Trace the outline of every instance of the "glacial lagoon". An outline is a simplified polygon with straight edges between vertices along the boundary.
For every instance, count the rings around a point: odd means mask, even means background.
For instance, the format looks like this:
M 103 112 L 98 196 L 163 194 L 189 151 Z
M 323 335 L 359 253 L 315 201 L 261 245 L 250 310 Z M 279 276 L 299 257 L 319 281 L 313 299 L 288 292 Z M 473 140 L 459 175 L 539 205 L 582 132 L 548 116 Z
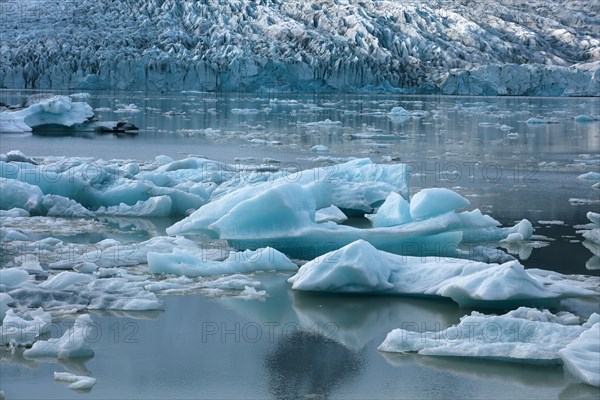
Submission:
M 411 166 L 410 193 L 438 186 L 456 191 L 470 201 L 469 210 L 477 208 L 509 227 L 526 217 L 536 230 L 529 241 L 501 244 L 499 248 L 517 258 L 527 268 L 538 268 L 581 277 L 598 286 L 597 256 L 585 246 L 577 226 L 589 223 L 585 213 L 599 209 L 600 192 L 592 187 L 597 181 L 577 178 L 600 167 L 600 121 L 585 121 L 580 115 L 599 117 L 600 103 L 597 98 L 458 97 L 378 95 L 217 94 L 196 92 L 178 94 L 98 92 L 72 98 L 89 103 L 101 121 L 129 121 L 140 128 L 136 136 L 103 134 L 79 130 L 0 135 L 0 153 L 19 150 L 29 157 L 88 157 L 92 160 L 131 160 L 143 165 L 161 154 L 178 160 L 195 154 L 248 171 L 294 171 L 343 163 L 353 156 L 384 164 L 405 163 Z M 181 296 L 163 295 L 164 311 L 141 312 L 89 311 L 95 323 L 87 340 L 96 355 L 88 360 L 65 361 L 28 359 L 21 350 L 2 349 L 0 390 L 9 398 L 136 398 L 390 398 L 597 398 L 599 389 L 579 383 L 561 367 L 379 352 L 377 348 L 393 328 L 441 331 L 472 311 L 445 299 L 297 292 L 287 281 L 291 273 L 258 272 L 250 275 L 267 296 L 215 296 L 201 288 Z M 51 236 L 76 245 L 94 244 L 109 238 L 133 245 L 161 235 L 182 217 L 156 218 L 99 217 L 92 227 L 62 218 L 59 233 L 56 224 L 32 223 L 35 241 Z M 91 392 L 75 392 L 53 379 L 53 372 L 64 370 L 98 379 Z M 566 303 L 556 311 L 570 311 L 584 318 L 600 310 L 597 297 L 587 301 Z M 58 338 L 73 320 L 72 316 L 55 317 L 50 335 Z M 3 91 L 2 102 L 17 105 L 34 92 Z M 369 221 L 357 215 L 344 222 L 348 225 L 366 227 Z M 2 263 L 12 262 L 5 252 Z M 410 115 L 398 112 L 400 106 Z

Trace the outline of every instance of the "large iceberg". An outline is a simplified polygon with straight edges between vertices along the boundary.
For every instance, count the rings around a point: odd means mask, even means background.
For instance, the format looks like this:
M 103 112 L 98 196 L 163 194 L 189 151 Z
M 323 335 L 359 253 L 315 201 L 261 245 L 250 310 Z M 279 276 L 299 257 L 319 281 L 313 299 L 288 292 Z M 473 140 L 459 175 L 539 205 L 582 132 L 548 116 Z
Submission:
M 31 132 L 33 128 L 38 128 L 55 125 L 66 127 L 71 127 L 85 122 L 94 115 L 93 109 L 86 103 L 82 102 L 72 102 L 71 98 L 67 96 L 56 96 L 49 99 L 43 100 L 24 109 L 17 111 L 0 111 L 0 133 L 12 133 Z
M 171 0 L 132 1 L 118 0 L 109 5 L 91 0 L 75 2 L 30 2 L 7 8 L 0 24 L 4 39 L 0 59 L 0 87 L 12 88 L 171 91 L 192 90 L 217 91 L 389 91 L 481 95 L 597 95 L 600 82 L 598 68 L 600 39 L 597 32 L 598 14 L 593 2 L 567 1 L 554 2 L 509 0 L 502 2 L 389 1 L 371 2 L 339 1 L 265 1 L 243 0 L 232 2 L 210 0 L 202 2 Z
M 273 174 L 268 181 L 214 192 L 218 197 L 166 230 L 169 235 L 200 234 L 227 240 L 234 248 L 253 249 L 270 246 L 296 258 L 309 259 L 361 239 L 368 241 L 380 249 L 400 254 L 442 254 L 459 256 L 456 246 L 462 242 L 500 241 L 511 235 L 518 235 L 520 240 L 528 239 L 532 233 L 531 224 L 525 220 L 513 227 L 500 229 L 497 221 L 477 210 L 458 213 L 454 211 L 470 204 L 467 199 L 447 189 L 425 189 L 414 195 L 409 204 L 405 199 L 409 196 L 407 166 L 402 164 L 386 165 L 373 164 L 369 159 L 359 159 L 325 168 L 311 169 L 288 175 Z M 375 215 L 368 215 L 374 222 L 373 229 L 362 229 L 325 220 L 317 221 L 317 211 L 333 205 L 350 215 L 370 214 L 379 209 Z
M 439 257 L 415 257 L 395 255 L 378 250 L 366 241 L 359 240 L 340 249 L 332 251 L 305 264 L 289 280 L 294 290 L 334 292 L 343 293 L 371 293 L 422 296 L 438 296 L 450 298 L 461 306 L 470 307 L 488 307 L 499 308 L 520 305 L 543 304 L 557 304 L 559 299 L 566 297 L 587 296 L 597 296 L 597 293 L 563 282 L 556 282 L 538 275 L 529 273 L 516 260 L 499 265 L 477 262 L 468 260 Z

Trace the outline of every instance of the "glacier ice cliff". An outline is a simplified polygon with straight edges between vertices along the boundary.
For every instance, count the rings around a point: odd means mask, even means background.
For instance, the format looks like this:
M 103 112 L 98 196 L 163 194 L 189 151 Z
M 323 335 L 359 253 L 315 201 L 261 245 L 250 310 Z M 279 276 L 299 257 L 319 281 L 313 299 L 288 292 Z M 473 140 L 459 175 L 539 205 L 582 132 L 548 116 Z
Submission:
M 8 88 L 177 91 L 183 90 L 231 91 L 388 91 L 473 95 L 596 95 L 600 90 L 600 59 L 599 8 L 592 2 L 577 0 L 530 1 L 508 0 L 503 2 L 466 0 L 395 1 L 316 0 L 307 2 L 295 0 L 209 0 L 201 2 L 186 0 L 138 0 L 55 2 L 44 0 L 31 2 L 3 1 L 3 17 L 0 22 L 3 38 L 0 48 L 0 87 Z

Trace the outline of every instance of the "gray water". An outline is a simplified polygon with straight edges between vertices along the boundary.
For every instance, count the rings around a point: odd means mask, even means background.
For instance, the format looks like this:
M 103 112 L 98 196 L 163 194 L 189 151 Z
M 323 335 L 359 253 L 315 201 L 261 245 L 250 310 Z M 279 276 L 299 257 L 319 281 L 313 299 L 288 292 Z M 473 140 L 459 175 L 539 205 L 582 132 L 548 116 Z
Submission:
M 178 159 L 193 153 L 229 163 L 262 164 L 264 158 L 279 160 L 278 168 L 307 167 L 332 162 L 331 158 L 370 157 L 375 161 L 407 162 L 412 165 L 411 191 L 426 187 L 448 187 L 464 195 L 477 207 L 506 225 L 527 217 L 547 247 L 510 249 L 526 266 L 577 274 L 598 275 L 600 271 L 587 269 L 585 263 L 593 254 L 584 247 L 574 225 L 586 223 L 585 212 L 599 209 L 600 191 L 590 188 L 594 182 L 576 179 L 579 174 L 600 169 L 600 122 L 578 123 L 573 118 L 580 114 L 600 116 L 599 99 L 485 98 L 362 95 L 342 96 L 278 96 L 278 100 L 241 95 L 223 96 L 199 92 L 175 95 L 131 93 L 93 93 L 88 102 L 95 108 L 111 110 L 96 112 L 102 120 L 128 120 L 141 128 L 138 136 L 126 137 L 67 132 L 61 137 L 32 134 L 0 134 L 0 152 L 18 149 L 30 156 L 72 156 L 149 161 L 161 153 Z M 190 296 L 165 298 L 165 312 L 138 314 L 92 314 L 98 328 L 97 340 L 90 344 L 97 355 L 88 361 L 63 364 L 25 360 L 20 353 L 2 349 L 0 389 L 10 398 L 426 398 L 599 398 L 598 390 L 575 382 L 559 368 L 408 355 L 385 355 L 375 350 L 391 329 L 406 326 L 438 330 L 458 322 L 460 317 L 470 312 L 448 301 L 402 298 L 295 293 L 290 290 L 285 275 L 257 274 L 270 296 L 264 301 Z M 170 220 L 100 220 L 112 229 L 72 236 L 66 240 L 96 242 L 110 236 L 126 241 L 140 241 L 163 233 Z M 52 372 L 65 369 L 78 373 L 89 371 L 99 381 L 89 393 L 74 392 L 52 379 Z M 387 115 L 394 106 L 430 112 L 425 117 L 400 123 Z M 2 92 L 2 101 L 17 105 L 31 92 Z M 555 124 L 532 125 L 525 122 L 530 117 L 555 118 Z M 121 104 L 135 104 L 141 111 L 116 113 Z M 315 153 L 308 150 L 319 143 L 330 148 L 328 153 Z M 305 124 L 327 120 L 341 122 L 325 127 Z M 507 131 L 489 125 L 497 122 L 514 128 Z M 546 220 L 561 220 L 563 226 L 537 223 Z M 588 204 L 571 204 L 571 198 L 588 199 Z M 358 138 L 364 133 L 378 135 L 367 140 Z

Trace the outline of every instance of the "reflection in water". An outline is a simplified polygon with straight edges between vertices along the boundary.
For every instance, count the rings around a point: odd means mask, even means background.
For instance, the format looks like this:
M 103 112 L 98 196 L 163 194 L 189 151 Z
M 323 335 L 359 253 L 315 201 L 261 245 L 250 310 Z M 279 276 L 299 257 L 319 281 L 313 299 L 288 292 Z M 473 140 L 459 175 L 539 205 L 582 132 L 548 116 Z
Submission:
M 381 356 L 391 365 L 397 368 L 414 368 L 415 364 L 437 371 L 450 373 L 455 378 L 468 378 L 480 380 L 497 379 L 512 385 L 516 384 L 534 387 L 547 388 L 554 385 L 558 387 L 562 385 L 563 370 L 561 366 L 543 366 L 529 365 L 471 358 L 425 356 L 414 353 L 396 353 L 380 352 Z
M 76 375 L 85 376 L 90 376 L 91 372 L 87 368 L 85 364 L 94 357 L 88 357 L 68 359 L 46 358 L 27 358 L 23 356 L 23 352 L 27 349 L 19 347 L 11 348 L 2 346 L 0 349 L 0 362 L 11 365 L 20 365 L 32 369 L 37 369 L 41 363 L 51 363 L 61 365 L 66 371 Z
M 365 368 L 366 363 L 364 353 L 356 353 L 322 336 L 297 330 L 289 335 L 284 335 L 277 345 L 272 353 L 268 354 L 265 360 L 265 368 L 267 372 L 269 381 L 269 389 L 275 399 L 329 398 L 336 387 L 360 375 Z
M 314 330 L 318 328 L 323 330 L 333 324 L 335 331 L 327 330 L 328 337 L 336 341 L 351 350 L 359 350 L 363 348 L 374 339 L 383 340 L 388 332 L 395 328 L 403 327 L 416 330 L 434 330 L 446 327 L 457 322 L 466 312 L 451 301 L 390 296 L 351 295 L 303 292 L 292 291 L 292 305 L 303 328 Z

